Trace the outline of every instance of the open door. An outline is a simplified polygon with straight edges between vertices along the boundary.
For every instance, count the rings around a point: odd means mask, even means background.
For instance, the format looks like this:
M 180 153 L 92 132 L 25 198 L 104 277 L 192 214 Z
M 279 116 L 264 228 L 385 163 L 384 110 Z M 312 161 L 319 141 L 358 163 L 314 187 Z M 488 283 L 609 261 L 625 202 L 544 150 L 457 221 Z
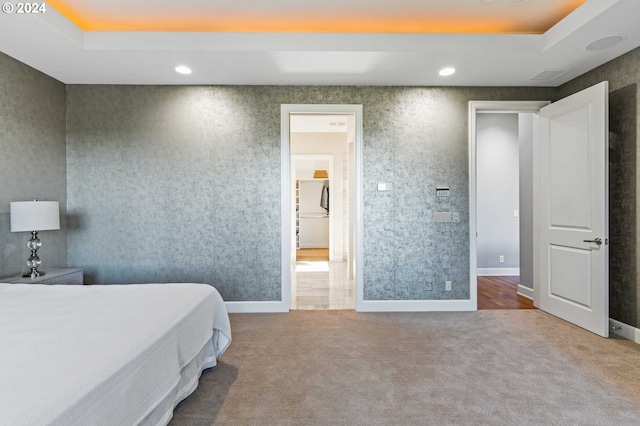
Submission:
M 603 82 L 540 109 L 540 131 L 539 135 L 540 159 L 540 309 L 604 337 L 608 337 L 609 306 L 608 251 L 608 82 Z

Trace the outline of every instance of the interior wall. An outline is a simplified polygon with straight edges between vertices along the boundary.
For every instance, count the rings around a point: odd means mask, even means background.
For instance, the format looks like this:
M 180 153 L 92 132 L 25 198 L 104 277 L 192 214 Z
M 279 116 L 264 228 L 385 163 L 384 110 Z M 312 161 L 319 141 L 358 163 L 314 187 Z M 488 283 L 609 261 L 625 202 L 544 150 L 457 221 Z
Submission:
M 121 86 L 71 85 L 67 87 L 68 208 L 75 219 L 69 234 L 69 263 L 85 267 L 94 283 L 190 281 L 207 282 L 216 286 L 226 300 L 280 300 L 280 144 L 280 104 L 363 104 L 364 300 L 469 299 L 468 170 L 468 101 L 473 100 L 533 100 L 553 98 L 554 90 L 542 88 L 395 87 L 203 86 Z M 432 223 L 433 212 L 445 208 L 460 212 L 460 223 Z M 435 199 L 435 187 L 448 184 L 452 193 L 445 205 Z M 378 182 L 392 183 L 393 191 L 377 192 Z M 426 291 L 425 280 L 434 280 L 433 290 Z M 453 291 L 445 291 L 445 280 L 453 281 Z
M 301 159 L 297 158 L 299 159 L 295 159 L 295 175 L 297 179 L 313 179 L 316 170 L 326 170 L 331 178 L 332 173 L 331 169 L 330 171 L 329 159 Z
M 519 285 L 526 287 L 533 290 L 533 259 L 534 255 L 533 244 L 533 152 L 533 128 L 534 122 L 532 113 L 518 113 L 519 151 L 519 231 L 520 243 L 519 247 L 520 251 L 520 278 Z
M 640 147 L 640 120 L 638 106 L 640 99 L 637 87 L 640 82 L 640 47 L 577 78 L 559 87 L 559 98 L 564 97 L 605 80 L 609 81 L 609 130 L 610 148 L 609 153 L 610 187 L 610 260 L 609 264 L 610 284 L 610 317 L 635 327 L 640 327 L 640 283 L 638 273 L 640 267 L 638 225 L 640 221 L 638 201 L 639 179 L 637 160 L 637 154 Z
M 45 271 L 52 268 L 67 267 L 67 249 L 66 230 L 67 226 L 66 203 L 66 168 L 65 85 L 26 65 L 0 53 L 0 278 L 27 271 L 26 261 L 30 254 L 26 246 L 30 233 L 10 233 L 10 202 L 31 200 L 56 201 L 60 203 L 60 230 L 38 232 L 43 245 L 38 253 L 42 261 L 41 270 Z
M 329 133 L 303 132 L 292 132 L 290 135 L 291 155 L 335 155 L 337 159 L 338 157 L 347 153 L 347 133 L 339 132 Z
M 519 268 L 519 218 L 514 216 L 514 210 L 519 210 L 519 122 L 517 113 L 480 113 L 476 117 L 477 140 L 477 265 L 479 270 L 488 269 Z M 500 256 L 504 256 L 504 261 L 500 262 Z

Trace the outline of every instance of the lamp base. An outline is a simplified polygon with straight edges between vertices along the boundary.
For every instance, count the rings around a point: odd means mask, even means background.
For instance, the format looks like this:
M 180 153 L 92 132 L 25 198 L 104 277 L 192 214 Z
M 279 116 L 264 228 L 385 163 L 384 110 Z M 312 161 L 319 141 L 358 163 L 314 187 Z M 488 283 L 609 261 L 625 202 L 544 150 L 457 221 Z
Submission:
M 31 232 L 31 237 L 27 243 L 27 247 L 31 250 L 31 254 L 29 258 L 26 263 L 29 268 L 30 268 L 30 272 L 25 273 L 23 276 L 25 278 L 29 277 L 32 279 L 38 278 L 46 273 L 36 270 L 41 265 L 41 261 L 37 253 L 38 249 L 42 246 L 40 239 L 38 238 L 38 234 L 35 230 Z
M 44 273 L 46 272 L 35 270 L 35 269 L 22 275 L 23 278 L 32 278 L 32 279 L 40 277 L 46 274 Z

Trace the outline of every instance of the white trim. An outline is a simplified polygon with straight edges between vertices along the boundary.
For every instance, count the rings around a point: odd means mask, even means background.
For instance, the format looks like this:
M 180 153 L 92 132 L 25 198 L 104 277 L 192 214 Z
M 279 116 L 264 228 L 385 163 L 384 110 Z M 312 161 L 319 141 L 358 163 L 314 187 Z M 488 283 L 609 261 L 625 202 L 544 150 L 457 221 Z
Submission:
M 520 276 L 520 268 L 477 268 L 477 276 Z
M 283 301 L 226 301 L 225 303 L 228 313 L 274 313 L 289 312 L 289 305 L 285 305 Z
M 613 319 L 609 319 L 610 332 L 618 336 L 632 341 L 636 343 L 640 344 L 640 329 L 634 327 L 625 323 Z
M 470 110 L 471 109 L 478 113 L 519 112 L 529 112 L 536 113 L 541 108 L 551 103 L 548 101 L 469 101 Z
M 517 294 L 518 294 L 529 299 L 534 300 L 534 293 L 533 289 L 526 287 L 522 285 L 518 284 L 518 289 Z
M 364 221 L 363 216 L 364 207 L 363 196 L 363 109 L 362 105 L 357 105 L 356 108 L 354 129 L 355 135 L 354 141 L 355 161 L 355 181 L 354 185 L 355 191 L 355 226 L 354 249 L 355 253 L 354 260 L 354 273 L 355 291 L 354 298 L 356 311 L 363 311 L 364 292 L 363 275 L 363 253 L 364 249 L 363 238 L 363 225 Z
M 539 284 L 540 282 L 540 195 L 540 168 L 539 145 L 539 137 L 540 119 L 539 114 L 533 114 L 533 201 L 532 203 L 533 213 L 532 217 L 533 221 L 533 272 L 532 276 L 533 282 L 533 303 L 536 308 L 539 308 L 540 292 Z
M 468 138 L 469 142 L 469 239 L 470 260 L 469 262 L 470 272 L 470 293 L 471 303 L 477 310 L 477 201 L 476 172 L 477 140 L 476 117 L 478 113 L 491 112 L 533 112 L 537 113 L 541 107 L 549 104 L 549 101 L 469 101 L 469 122 L 468 126 L 469 132 Z M 535 223 L 536 206 L 535 202 L 536 192 L 536 169 L 537 165 L 534 157 L 534 227 Z M 538 284 L 534 275 L 534 294 L 537 296 L 537 288 Z M 534 273 L 537 260 L 534 246 Z M 535 236 L 536 231 L 534 228 L 534 245 L 536 241 Z M 533 299 L 535 306 L 537 297 Z M 535 143 L 535 132 L 534 134 L 534 145 Z
M 292 266 L 294 263 L 294 252 L 292 252 L 291 219 L 291 201 L 290 144 L 290 121 L 289 112 L 283 104 L 281 107 L 281 246 L 281 302 L 283 306 L 289 309 L 291 305 L 291 280 Z
M 365 300 L 358 311 L 365 312 L 415 312 L 458 311 L 475 311 L 476 307 L 471 300 L 393 300 L 377 301 Z
M 355 210 L 354 275 L 355 289 L 354 294 L 356 311 L 362 310 L 363 296 L 363 279 L 362 275 L 363 255 L 363 173 L 362 169 L 363 159 L 363 105 L 333 105 L 311 104 L 281 104 L 281 111 L 281 250 L 281 295 L 283 312 L 289 311 L 291 304 L 291 275 L 295 252 L 292 250 L 291 223 L 291 191 L 290 187 L 291 177 L 290 150 L 289 119 L 291 113 L 304 114 L 354 114 L 355 120 Z

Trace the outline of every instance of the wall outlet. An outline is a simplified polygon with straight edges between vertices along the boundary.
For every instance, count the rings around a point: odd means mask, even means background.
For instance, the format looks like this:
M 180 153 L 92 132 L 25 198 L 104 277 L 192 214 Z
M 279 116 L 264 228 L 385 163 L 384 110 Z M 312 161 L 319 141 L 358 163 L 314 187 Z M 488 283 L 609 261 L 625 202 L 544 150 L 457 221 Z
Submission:
M 426 281 L 425 287 L 426 291 L 432 291 L 433 283 L 432 281 Z
M 499 261 L 500 263 L 504 263 L 504 256 L 502 255 L 499 256 Z
M 451 291 L 452 289 L 452 281 L 445 281 L 445 290 L 447 291 Z
M 460 221 L 460 217 L 459 212 L 453 212 L 452 215 L 452 222 L 455 223 L 459 223 Z

